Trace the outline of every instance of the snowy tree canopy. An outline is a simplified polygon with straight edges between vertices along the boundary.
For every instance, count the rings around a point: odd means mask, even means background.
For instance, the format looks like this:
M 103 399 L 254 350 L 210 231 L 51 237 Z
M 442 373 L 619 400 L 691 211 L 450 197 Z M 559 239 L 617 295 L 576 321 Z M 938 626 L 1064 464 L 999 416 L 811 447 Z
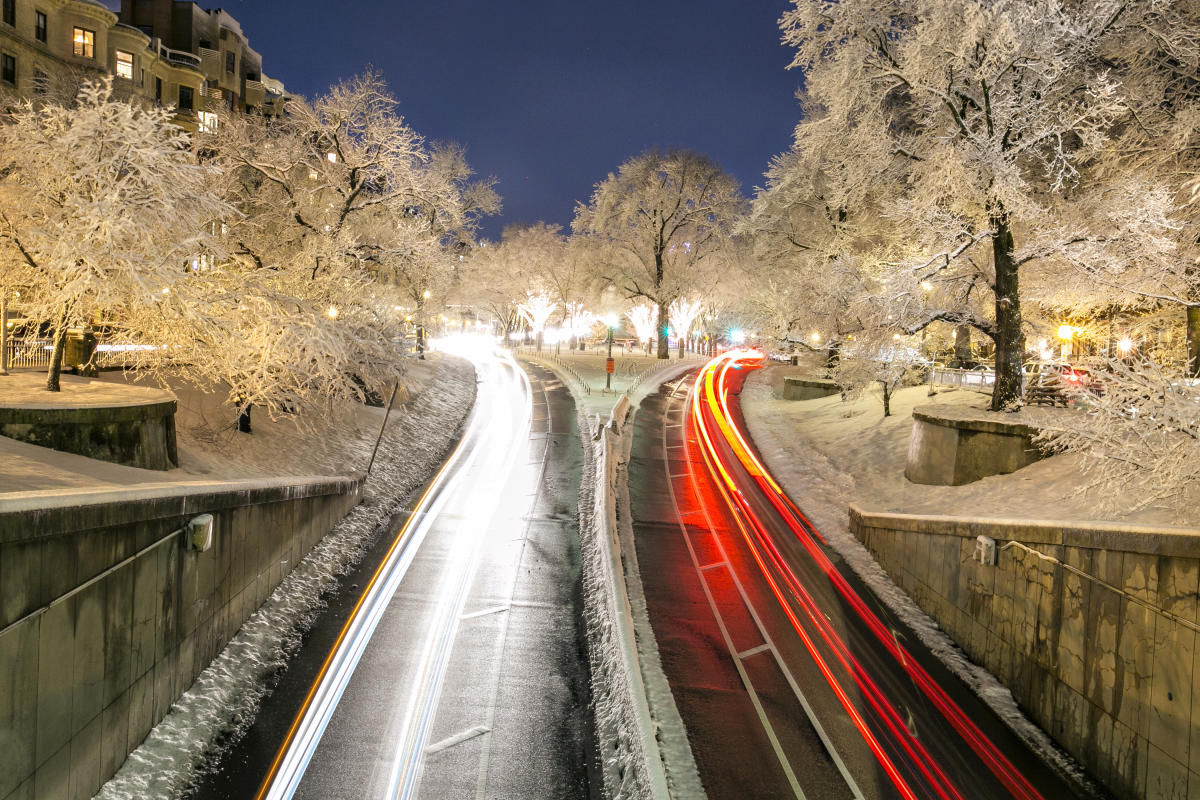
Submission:
M 49 321 L 56 335 L 48 387 L 56 392 L 66 330 L 96 319 L 129 338 L 141 341 L 146 330 L 165 326 L 190 331 L 205 312 L 196 304 L 188 266 L 195 255 L 219 250 L 212 223 L 233 213 L 208 190 L 212 168 L 196 163 L 184 133 L 171 122 L 171 111 L 157 107 L 141 108 L 113 99 L 109 80 L 85 83 L 73 108 L 51 103 L 21 106 L 0 128 L 0 240 L 3 244 L 3 283 L 7 291 L 19 290 L 22 308 L 29 318 Z
M 708 157 L 689 151 L 660 152 L 655 150 L 624 162 L 616 173 L 597 184 L 589 203 L 577 207 L 573 230 L 591 242 L 601 277 L 632 299 L 643 298 L 658 307 L 657 317 L 662 323 L 657 332 L 659 358 L 669 357 L 666 327 L 670 304 L 685 293 L 703 293 L 718 282 L 715 257 L 729 243 L 735 218 L 745 209 L 737 182 Z
M 785 42 L 796 49 L 792 65 L 805 73 L 805 119 L 797 126 L 793 160 L 775 163 L 778 188 L 808 179 L 814 195 L 836 220 L 858 229 L 871 245 L 869 273 L 902 305 L 910 331 L 937 319 L 971 324 L 995 340 L 997 376 L 993 407 L 1007 407 L 1019 401 L 1024 344 L 1022 276 L 1031 273 L 1046 294 L 1065 285 L 1062 268 L 1104 259 L 1108 264 L 1159 260 L 1170 255 L 1170 188 L 1114 170 L 1112 159 L 1135 109 L 1132 75 L 1149 64 L 1135 56 L 1113 60 L 1134 37 L 1163 26 L 1161 12 L 1176 5 L 1166 1 L 1081 3 L 960 0 L 885 1 L 877 0 L 796 0 L 780 22 Z

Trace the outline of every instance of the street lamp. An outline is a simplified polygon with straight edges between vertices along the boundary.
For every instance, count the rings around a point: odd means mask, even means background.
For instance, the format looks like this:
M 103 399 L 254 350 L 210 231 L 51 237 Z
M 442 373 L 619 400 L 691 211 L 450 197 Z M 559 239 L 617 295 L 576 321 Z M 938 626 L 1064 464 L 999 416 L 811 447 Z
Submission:
M 611 380 L 614 369 L 614 363 L 612 351 L 614 331 L 618 321 L 616 314 L 610 312 L 606 314 L 604 319 L 607 330 L 607 335 L 606 339 L 607 345 L 606 374 L 606 391 L 611 389 Z

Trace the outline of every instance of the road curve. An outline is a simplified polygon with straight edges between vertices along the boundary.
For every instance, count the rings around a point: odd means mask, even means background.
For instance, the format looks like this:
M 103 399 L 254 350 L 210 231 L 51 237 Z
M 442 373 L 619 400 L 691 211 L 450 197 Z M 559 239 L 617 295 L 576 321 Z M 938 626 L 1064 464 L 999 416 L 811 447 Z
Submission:
M 638 557 L 659 649 L 710 797 L 883 798 L 1061 798 L 1086 796 L 1086 790 L 1068 783 L 1027 747 L 850 572 L 765 469 L 746 435 L 736 397 L 749 370 L 761 365 L 761 353 L 736 351 L 715 358 L 691 381 L 680 381 L 647 400 L 638 416 L 630 474 Z
M 571 395 L 552 374 L 531 366 L 527 374 L 506 352 L 471 352 L 477 368 L 478 400 L 459 444 L 381 555 L 333 640 L 288 669 L 306 676 L 307 690 L 289 715 L 272 714 L 274 730 L 250 732 L 258 750 L 237 757 L 239 777 L 222 787 L 208 786 L 201 796 L 273 798 L 555 797 L 588 795 L 588 680 L 579 645 L 579 572 L 577 506 L 582 454 Z

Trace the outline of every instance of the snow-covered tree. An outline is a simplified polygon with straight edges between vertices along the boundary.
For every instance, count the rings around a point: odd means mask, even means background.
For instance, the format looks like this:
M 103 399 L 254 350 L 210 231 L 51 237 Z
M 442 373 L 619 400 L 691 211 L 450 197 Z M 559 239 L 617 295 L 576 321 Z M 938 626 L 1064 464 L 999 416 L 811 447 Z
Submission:
M 670 321 L 679 342 L 679 354 L 682 359 L 685 347 L 684 343 L 690 334 L 692 327 L 702 310 L 702 305 L 698 300 L 681 298 L 672 301 L 669 308 Z
M 643 345 L 655 340 L 659 310 L 659 306 L 651 303 L 642 303 L 630 309 L 625 314 L 634 328 L 635 334 Z
M 549 319 L 557 311 L 558 304 L 546 292 L 528 292 L 525 301 L 518 305 L 518 310 L 529 326 L 535 337 L 538 351 L 541 349 L 543 332 Z
M 213 197 L 210 185 L 212 168 L 197 163 L 184 133 L 172 123 L 169 110 L 133 106 L 112 98 L 111 80 L 85 82 L 73 107 L 52 103 L 22 106 L 0 126 L 0 240 L 4 285 L 20 288 L 25 314 L 51 324 L 54 344 L 46 388 L 57 392 L 67 330 L 101 318 L 127 340 L 162 345 L 147 332 L 165 327 L 181 332 L 193 331 L 209 311 L 201 304 L 189 266 L 195 255 L 219 249 L 211 223 L 231 214 L 231 209 Z
M 907 328 L 912 331 L 938 320 L 971 325 L 995 340 L 997 378 L 992 407 L 1008 407 L 1019 401 L 1024 340 L 1021 277 L 1039 269 L 1060 276 L 1066 261 L 1158 259 L 1163 241 L 1159 209 L 1142 204 L 1134 214 L 1120 206 L 1139 191 L 1102 168 L 1124 129 L 1134 121 L 1129 93 L 1105 55 L 1138 28 L 1158 25 L 1153 14 L 1171 4 L 1166 0 L 1063 3 L 1053 0 L 903 0 L 797 0 L 781 20 L 785 42 L 797 48 L 792 66 L 804 71 L 806 116 L 797 128 L 794 148 L 806 174 L 824 177 L 823 201 L 836 215 L 863 216 L 863 209 L 879 209 L 874 246 L 885 251 L 876 262 L 889 275 L 888 292 L 918 299 L 923 283 L 945 289 L 909 306 Z M 991 294 L 987 309 L 977 306 L 980 291 Z M 1045 288 L 1055 285 L 1049 274 L 1038 282 Z
M 714 256 L 728 243 L 735 218 L 742 212 L 745 204 L 736 181 L 711 160 L 693 151 L 652 151 L 622 163 L 617 173 L 598 183 L 588 204 L 577 206 L 573 230 L 590 241 L 601 276 L 631 299 L 643 298 L 656 306 L 662 326 L 657 332 L 659 358 L 669 357 L 666 327 L 670 303 L 687 292 L 705 294 L 709 285 L 718 282 Z
M 230 296 L 235 308 L 262 306 L 262 320 L 282 326 L 273 333 L 258 327 L 260 337 L 295 352 L 279 363 L 314 364 L 311 370 L 327 379 L 304 382 L 302 374 L 291 380 L 284 369 L 264 370 L 231 362 L 213 367 L 221 379 L 236 384 L 235 397 L 269 398 L 273 389 L 253 381 L 274 381 L 279 399 L 270 409 L 296 406 L 298 396 L 322 397 L 379 393 L 403 368 L 390 342 L 404 315 L 417 326 L 420 350 L 428 308 L 441 301 L 452 288 L 469 251 L 477 218 L 498 205 L 490 182 L 473 182 L 460 147 L 430 145 L 398 114 L 397 105 L 378 76 L 370 73 L 340 84 L 312 102 L 294 101 L 281 121 L 239 117 L 230 120 L 204 145 L 227 176 L 225 192 L 241 213 L 227 223 L 227 238 L 237 260 L 222 268 L 242 274 L 242 296 Z

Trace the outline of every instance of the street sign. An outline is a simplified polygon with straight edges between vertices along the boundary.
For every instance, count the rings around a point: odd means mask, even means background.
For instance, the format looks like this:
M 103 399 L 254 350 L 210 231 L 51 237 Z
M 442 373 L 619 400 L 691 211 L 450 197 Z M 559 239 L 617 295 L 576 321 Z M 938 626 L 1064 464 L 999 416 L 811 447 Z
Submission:
M 615 360 L 611 357 L 606 359 L 606 373 L 610 375 L 614 373 L 615 369 Z

